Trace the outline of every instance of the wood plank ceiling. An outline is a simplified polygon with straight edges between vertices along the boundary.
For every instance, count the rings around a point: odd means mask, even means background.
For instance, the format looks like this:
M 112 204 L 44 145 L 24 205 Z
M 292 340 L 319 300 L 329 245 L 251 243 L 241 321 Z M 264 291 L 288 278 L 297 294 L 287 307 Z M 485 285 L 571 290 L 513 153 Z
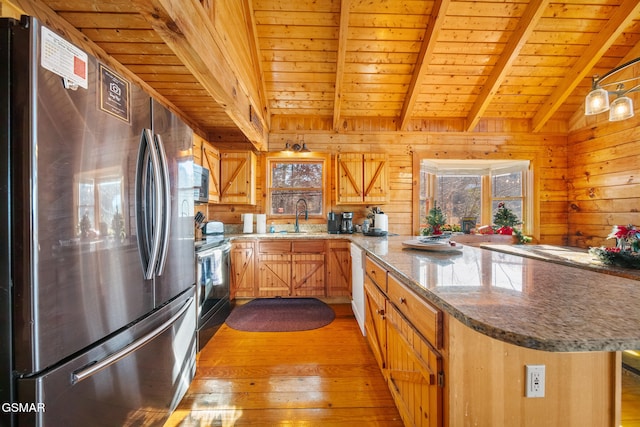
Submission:
M 47 7 L 160 93 L 206 132 L 234 126 L 246 131 L 248 119 L 227 102 L 233 98 L 216 92 L 216 83 L 224 89 L 228 79 L 239 80 L 267 131 L 274 121 L 307 119 L 309 130 L 345 131 L 350 120 L 388 120 L 399 131 L 426 129 L 425 123 L 446 121 L 458 124 L 455 131 L 475 131 L 483 119 L 525 120 L 532 131 L 541 131 L 551 120 L 569 121 L 582 107 L 593 74 L 599 74 L 640 55 L 640 2 L 636 0 L 505 0 L 483 1 L 438 0 L 223 0 L 142 1 L 136 0 L 14 0 L 24 8 Z M 208 75 L 197 68 L 206 62 L 206 51 L 177 48 L 170 35 L 158 26 L 154 9 L 144 4 L 158 4 L 183 34 L 189 30 L 183 19 L 189 14 L 171 3 L 203 8 L 215 33 L 215 10 L 229 2 L 243 5 L 245 28 L 238 28 L 237 39 L 248 44 L 254 60 L 251 70 L 231 69 L 232 76 Z M 254 142 L 260 138 L 259 133 L 247 136 Z

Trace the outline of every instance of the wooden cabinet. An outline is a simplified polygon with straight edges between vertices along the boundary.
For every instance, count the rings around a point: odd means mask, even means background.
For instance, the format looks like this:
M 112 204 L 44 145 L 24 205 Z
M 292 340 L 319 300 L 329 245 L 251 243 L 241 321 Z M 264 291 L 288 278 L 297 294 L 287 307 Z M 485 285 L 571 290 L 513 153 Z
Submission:
M 219 151 L 211 144 L 199 136 L 194 133 L 193 140 L 193 155 L 194 163 L 203 167 L 209 170 L 209 203 L 217 203 L 220 199 L 220 162 Z
M 258 242 L 258 259 L 259 263 L 258 274 L 258 296 L 263 297 L 288 296 L 325 296 L 325 240 L 275 240 Z
M 443 315 L 442 311 L 434 307 L 419 297 L 399 282 L 393 275 L 389 275 L 387 282 L 388 290 L 387 294 L 389 299 L 405 317 L 410 318 L 413 325 L 436 349 L 443 349 Z
M 443 390 L 444 380 L 443 359 L 437 349 L 443 347 L 442 313 L 410 291 L 382 267 L 368 257 L 365 263 L 365 307 L 366 313 L 365 328 L 370 346 L 387 381 L 397 407 L 405 424 L 424 427 L 435 427 L 443 425 Z
M 336 165 L 337 177 L 336 181 L 337 195 L 336 200 L 338 204 L 381 203 L 386 203 L 388 196 L 388 154 L 384 153 L 339 153 L 336 158 Z
M 220 202 L 226 204 L 256 204 L 256 178 L 257 158 L 255 153 L 248 151 L 220 151 Z
M 325 253 L 319 254 L 292 254 L 292 261 L 291 294 L 295 296 L 325 296 Z
M 287 240 L 279 240 L 275 241 L 261 241 L 257 242 L 258 248 L 258 297 L 290 296 L 291 268 L 291 241 Z
M 442 358 L 427 340 L 422 337 L 410 322 L 390 303 L 387 308 L 387 378 L 390 389 L 405 425 L 411 425 L 421 427 L 437 427 L 441 425 L 442 403 L 443 390 L 442 385 Z
M 252 241 L 233 241 L 230 254 L 231 262 L 231 298 L 242 297 L 255 297 L 257 290 L 257 283 L 255 279 L 255 270 L 256 262 L 255 243 Z
M 373 352 L 375 358 L 386 379 L 387 378 L 386 367 L 387 352 L 386 325 L 386 297 L 369 276 L 365 275 L 364 284 L 365 310 L 365 327 L 366 337 Z
M 350 242 L 345 240 L 328 240 L 326 244 L 327 251 L 326 284 L 327 296 L 331 297 L 346 296 L 351 296 L 351 263 Z
M 202 147 L 205 141 L 205 140 L 198 135 L 194 133 L 193 136 L 192 144 L 193 154 L 193 160 L 195 164 L 202 166 Z
M 219 151 L 209 143 L 205 142 L 202 147 L 202 166 L 209 170 L 209 203 L 216 203 L 220 201 L 220 158 Z
M 263 240 L 243 240 L 233 241 L 231 253 L 232 296 L 249 298 L 285 296 L 316 297 L 349 297 L 351 293 L 351 269 L 350 242 L 345 240 L 303 239 L 267 239 Z

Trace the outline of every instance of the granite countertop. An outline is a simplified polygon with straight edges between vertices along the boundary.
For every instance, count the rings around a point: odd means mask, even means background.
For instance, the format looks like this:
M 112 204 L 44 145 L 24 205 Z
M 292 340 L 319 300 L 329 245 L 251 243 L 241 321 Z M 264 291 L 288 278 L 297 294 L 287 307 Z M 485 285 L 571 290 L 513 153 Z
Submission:
M 599 351 L 615 351 L 640 348 L 640 278 L 633 271 L 630 276 L 623 270 L 616 275 L 617 269 L 600 271 L 571 259 L 563 261 L 547 247 L 546 259 L 536 246 L 521 245 L 491 248 L 463 246 L 461 251 L 442 253 L 405 248 L 402 241 L 416 239 L 411 236 L 368 237 L 361 234 L 346 235 L 277 233 L 264 235 L 237 235 L 232 238 L 299 238 L 348 239 L 362 248 L 416 293 L 473 329 L 493 338 L 528 348 L 554 352 Z

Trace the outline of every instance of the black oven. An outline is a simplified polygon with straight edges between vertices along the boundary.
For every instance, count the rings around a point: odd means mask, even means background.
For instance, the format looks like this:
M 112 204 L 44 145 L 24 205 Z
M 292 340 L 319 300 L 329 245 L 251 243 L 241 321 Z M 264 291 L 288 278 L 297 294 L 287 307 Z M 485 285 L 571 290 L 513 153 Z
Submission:
M 230 313 L 232 308 L 230 300 L 230 251 L 231 245 L 228 239 L 220 237 L 196 242 L 196 295 L 198 303 L 198 318 L 197 329 L 198 349 L 201 350 L 224 322 Z

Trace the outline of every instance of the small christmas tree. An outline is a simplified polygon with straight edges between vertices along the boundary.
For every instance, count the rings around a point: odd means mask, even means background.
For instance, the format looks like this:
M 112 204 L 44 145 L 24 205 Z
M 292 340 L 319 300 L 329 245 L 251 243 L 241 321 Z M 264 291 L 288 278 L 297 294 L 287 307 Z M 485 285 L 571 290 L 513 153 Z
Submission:
M 446 217 L 442 210 L 437 205 L 437 203 L 434 203 L 434 207 L 430 209 L 428 214 L 426 220 L 430 227 L 427 231 L 427 234 L 432 234 L 437 235 L 442 234 L 441 228 L 446 222 Z
M 510 209 L 505 206 L 504 202 L 500 202 L 498 205 L 498 209 L 495 214 L 493 219 L 494 225 L 501 227 L 508 227 L 512 228 L 517 225 L 521 224 L 517 217 Z
M 80 236 L 83 238 L 87 238 L 89 235 L 92 226 L 88 213 L 89 212 L 85 212 L 81 219 L 79 226 L 80 230 Z

